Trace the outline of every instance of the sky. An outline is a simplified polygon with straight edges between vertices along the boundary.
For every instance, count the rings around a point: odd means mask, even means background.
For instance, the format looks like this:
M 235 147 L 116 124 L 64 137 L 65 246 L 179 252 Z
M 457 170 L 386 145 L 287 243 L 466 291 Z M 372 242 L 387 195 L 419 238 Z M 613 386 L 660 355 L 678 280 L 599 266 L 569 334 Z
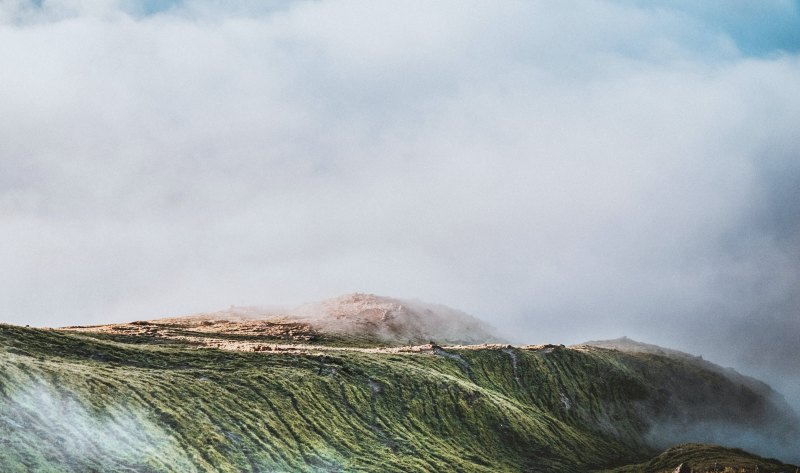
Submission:
M 446 304 L 479 316 L 515 343 L 568 343 L 623 336 L 684 350 L 769 381 L 800 407 L 800 74 L 800 1 L 639 1 L 312 1 L 6 0 L 0 3 L 0 321 L 41 326 L 116 322 L 221 309 L 233 305 L 292 305 L 358 291 Z

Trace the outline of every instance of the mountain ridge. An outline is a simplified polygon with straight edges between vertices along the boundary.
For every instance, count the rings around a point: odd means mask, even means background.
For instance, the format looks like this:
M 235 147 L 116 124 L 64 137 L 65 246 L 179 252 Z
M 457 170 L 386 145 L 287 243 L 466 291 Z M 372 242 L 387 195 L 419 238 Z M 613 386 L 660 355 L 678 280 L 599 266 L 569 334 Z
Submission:
M 778 472 L 797 467 L 734 449 L 741 446 L 760 454 L 792 461 L 799 417 L 757 385 L 729 375 L 721 368 L 690 355 L 593 346 L 480 344 L 462 345 L 431 341 L 418 345 L 377 338 L 368 323 L 388 321 L 393 310 L 403 313 L 393 300 L 345 297 L 356 309 L 332 310 L 333 318 L 357 317 L 354 333 L 324 330 L 283 314 L 272 318 L 208 315 L 90 327 L 39 329 L 0 325 L 0 470 L 5 471 L 288 471 L 601 471 L 662 473 L 683 463 L 699 469 L 757 464 L 762 472 Z M 404 314 L 427 315 L 415 307 Z

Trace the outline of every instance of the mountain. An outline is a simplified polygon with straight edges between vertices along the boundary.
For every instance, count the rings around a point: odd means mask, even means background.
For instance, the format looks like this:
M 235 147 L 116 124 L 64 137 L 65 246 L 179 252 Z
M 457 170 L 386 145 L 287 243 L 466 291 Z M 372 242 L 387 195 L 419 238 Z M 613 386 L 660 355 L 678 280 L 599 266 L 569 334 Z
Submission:
M 747 384 L 690 356 L 590 346 L 539 345 L 514 347 L 503 344 L 452 345 L 439 341 L 464 332 L 439 324 L 450 319 L 455 326 L 486 328 L 460 313 L 368 295 L 353 295 L 292 310 L 235 309 L 211 314 L 106 326 L 39 329 L 0 325 L 0 472 L 48 471 L 424 471 L 651 472 L 674 471 L 681 463 L 699 472 L 758 466 L 760 472 L 795 471 L 796 467 L 733 448 L 747 446 L 755 452 L 797 462 L 798 417 L 767 387 L 751 379 Z M 727 434 L 725 447 L 686 442 L 706 442 L 709 434 Z M 416 345 L 401 342 L 408 335 L 428 341 Z
M 698 356 L 621 337 L 619 339 L 587 342 L 582 345 L 611 350 L 633 356 L 645 362 L 648 368 L 646 374 L 654 386 L 662 386 L 650 400 L 657 419 L 646 436 L 649 444 L 665 448 L 680 442 L 701 442 L 737 446 L 769 455 L 784 455 L 788 452 L 796 462 L 800 457 L 800 423 L 797 416 L 781 395 L 764 382 L 743 375 L 730 368 L 724 368 Z M 659 369 L 664 359 L 679 364 L 683 369 L 674 371 Z M 712 382 L 697 382 L 697 378 L 724 380 L 725 388 Z M 744 416 L 747 425 L 741 425 Z
M 356 293 L 300 307 L 289 313 L 294 316 L 305 319 L 323 331 L 339 334 L 356 334 L 377 339 L 384 343 L 424 343 L 429 342 L 470 344 L 500 341 L 488 325 L 476 318 L 461 311 L 439 304 L 432 304 L 414 300 L 404 300 L 367 294 Z
M 173 340 L 223 348 L 236 341 L 247 343 L 244 337 L 264 335 L 270 339 L 296 343 L 304 342 L 330 345 L 397 346 L 427 343 L 454 344 L 473 344 L 501 341 L 487 324 L 470 315 L 443 305 L 378 296 L 371 294 L 354 293 L 331 299 L 287 309 L 251 307 L 232 307 L 226 310 L 187 316 L 109 325 L 65 327 L 65 330 L 122 334 Z M 242 348 L 234 344 L 231 348 Z

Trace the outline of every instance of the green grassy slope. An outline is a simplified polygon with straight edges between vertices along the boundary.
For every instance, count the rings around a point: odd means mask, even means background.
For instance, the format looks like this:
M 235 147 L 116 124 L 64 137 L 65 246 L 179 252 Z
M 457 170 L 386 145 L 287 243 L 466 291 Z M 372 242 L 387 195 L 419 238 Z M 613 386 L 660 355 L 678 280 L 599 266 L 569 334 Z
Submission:
M 677 465 L 684 464 L 688 466 L 696 473 L 793 473 L 797 470 L 796 466 L 785 464 L 775 459 L 763 458 L 738 449 L 734 449 L 711 445 L 693 444 L 684 444 L 669 449 L 651 460 L 639 464 L 622 467 L 607 471 L 604 473 L 672 473 Z
M 644 462 L 658 453 L 645 443 L 651 420 L 665 405 L 682 408 L 682 418 L 697 416 L 748 424 L 771 414 L 775 407 L 767 400 L 710 372 L 656 355 L 634 355 L 596 348 L 574 349 L 555 347 L 533 350 L 514 349 L 448 350 L 432 354 L 401 354 L 319 350 L 302 354 L 238 352 L 144 343 L 123 343 L 110 337 L 1 325 L 0 330 L 0 471 L 537 471 L 570 472 L 596 470 Z M 701 388 L 672 393 L 663 383 L 673 379 Z M 694 402 L 706 410 L 718 398 L 727 404 L 708 413 L 691 408 Z

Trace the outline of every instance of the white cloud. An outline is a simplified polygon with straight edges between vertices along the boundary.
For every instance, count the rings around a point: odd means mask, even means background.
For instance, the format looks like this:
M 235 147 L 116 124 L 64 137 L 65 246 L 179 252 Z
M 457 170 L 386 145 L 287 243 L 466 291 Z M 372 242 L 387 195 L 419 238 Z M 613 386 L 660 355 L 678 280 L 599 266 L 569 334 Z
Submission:
M 797 280 L 798 239 L 785 236 L 792 232 L 791 193 L 776 191 L 800 182 L 795 124 L 800 122 L 800 60 L 789 52 L 750 57 L 740 52 L 737 36 L 709 23 L 711 15 L 675 3 L 643 8 L 624 2 L 319 2 L 221 5 L 213 2 L 176 3 L 148 16 L 140 3 L 44 1 L 40 8 L 4 1 L 0 15 L 0 232 L 0 310 L 7 322 L 52 325 L 135 319 L 255 303 L 295 303 L 357 290 L 443 302 L 479 315 L 524 341 L 575 341 L 624 333 L 737 362 L 736 329 L 767 308 L 778 314 L 761 333 L 780 334 L 797 314 L 791 289 Z

